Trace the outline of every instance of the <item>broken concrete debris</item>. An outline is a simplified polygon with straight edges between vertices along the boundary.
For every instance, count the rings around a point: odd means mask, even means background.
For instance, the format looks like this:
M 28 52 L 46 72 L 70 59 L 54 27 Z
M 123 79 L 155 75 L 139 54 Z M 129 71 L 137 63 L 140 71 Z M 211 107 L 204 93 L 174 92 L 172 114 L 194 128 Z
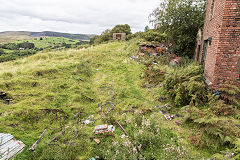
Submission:
M 167 115 L 163 115 L 166 120 L 172 120 L 174 117 L 174 115 L 165 114 Z
M 155 106 L 155 108 L 159 109 L 161 114 L 163 115 L 166 120 L 170 120 L 175 119 L 173 118 L 177 115 L 173 115 L 167 114 L 167 111 L 170 109 L 168 104 L 163 105 L 165 106 Z
M 182 57 L 180 57 L 176 56 L 175 58 L 170 61 L 169 65 L 171 66 L 175 66 L 180 65 L 182 61 Z
M 93 139 L 95 143 L 96 142 L 98 144 L 102 143 L 101 142 L 99 139 L 95 138 Z
M 133 60 L 139 60 L 139 57 L 137 56 L 131 56 L 130 59 Z
M 15 155 L 19 153 L 24 149 L 25 145 L 23 142 L 17 140 L 10 134 L 0 133 L 0 160 L 6 160 L 10 159 L 15 156 Z
M 87 125 L 88 124 L 92 123 L 94 121 L 92 121 L 88 119 L 87 119 L 84 121 L 82 122 Z
M 168 52 L 169 49 L 168 48 L 173 44 L 163 43 L 150 44 L 143 43 L 139 45 L 139 49 L 141 53 L 155 54 L 159 53 L 163 53 Z
M 110 133 L 115 131 L 115 127 L 112 125 L 105 124 L 103 125 L 99 125 L 95 127 L 94 132 L 95 134 L 99 134 Z

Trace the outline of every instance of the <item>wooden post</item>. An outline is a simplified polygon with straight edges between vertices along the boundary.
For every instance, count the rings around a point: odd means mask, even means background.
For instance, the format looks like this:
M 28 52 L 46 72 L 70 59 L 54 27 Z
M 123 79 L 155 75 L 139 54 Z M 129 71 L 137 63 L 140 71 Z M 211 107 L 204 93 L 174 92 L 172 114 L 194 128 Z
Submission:
M 42 139 L 43 137 L 46 133 L 48 129 L 47 127 L 40 136 L 40 138 L 33 144 L 29 150 L 32 151 L 34 151 Z
M 126 136 L 130 137 L 128 133 L 126 131 L 118 121 L 116 121 L 116 123 L 125 134 Z

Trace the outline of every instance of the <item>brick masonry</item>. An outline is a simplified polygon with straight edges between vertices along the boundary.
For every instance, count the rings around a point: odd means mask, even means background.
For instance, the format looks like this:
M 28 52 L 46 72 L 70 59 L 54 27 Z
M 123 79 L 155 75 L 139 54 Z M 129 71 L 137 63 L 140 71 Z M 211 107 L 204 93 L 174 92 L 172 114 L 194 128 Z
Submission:
M 227 84 L 231 81 L 240 87 L 240 0 L 208 0 L 205 21 L 201 46 L 199 56 L 197 56 L 198 61 L 204 64 L 204 74 L 207 83 L 217 90 L 220 84 Z

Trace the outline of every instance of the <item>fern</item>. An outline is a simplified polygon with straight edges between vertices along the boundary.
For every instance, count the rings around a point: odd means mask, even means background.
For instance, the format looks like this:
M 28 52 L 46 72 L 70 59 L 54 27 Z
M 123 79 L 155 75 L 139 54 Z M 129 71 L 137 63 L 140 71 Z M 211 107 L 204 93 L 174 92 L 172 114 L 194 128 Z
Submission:
M 218 89 L 221 93 L 220 97 L 228 103 L 231 104 L 235 105 L 239 107 L 240 107 L 240 88 L 232 83 L 228 84 L 225 84 L 221 85 L 219 89 Z
M 171 99 L 174 101 L 176 106 L 181 107 L 187 105 L 192 101 L 193 101 L 195 105 L 200 104 L 201 104 L 206 100 L 206 96 L 205 95 L 207 94 L 205 85 L 202 74 L 202 67 L 198 65 L 194 64 L 190 64 L 189 66 L 178 68 L 178 70 L 175 70 L 168 74 L 165 74 L 164 87 L 165 92 L 169 97 Z

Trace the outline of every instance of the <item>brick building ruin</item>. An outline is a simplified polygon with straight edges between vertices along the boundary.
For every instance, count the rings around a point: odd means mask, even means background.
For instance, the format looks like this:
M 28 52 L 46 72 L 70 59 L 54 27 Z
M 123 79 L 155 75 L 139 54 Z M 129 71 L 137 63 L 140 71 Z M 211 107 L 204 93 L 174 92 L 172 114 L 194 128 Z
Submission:
M 126 33 L 113 33 L 113 40 L 120 40 L 125 41 L 126 39 Z
M 207 84 L 213 88 L 217 89 L 220 84 L 228 84 L 231 82 L 240 87 L 240 0 L 208 0 L 204 27 L 203 32 L 199 31 L 198 35 L 196 51 L 195 55 L 195 59 L 204 65 L 204 75 L 206 79 Z

